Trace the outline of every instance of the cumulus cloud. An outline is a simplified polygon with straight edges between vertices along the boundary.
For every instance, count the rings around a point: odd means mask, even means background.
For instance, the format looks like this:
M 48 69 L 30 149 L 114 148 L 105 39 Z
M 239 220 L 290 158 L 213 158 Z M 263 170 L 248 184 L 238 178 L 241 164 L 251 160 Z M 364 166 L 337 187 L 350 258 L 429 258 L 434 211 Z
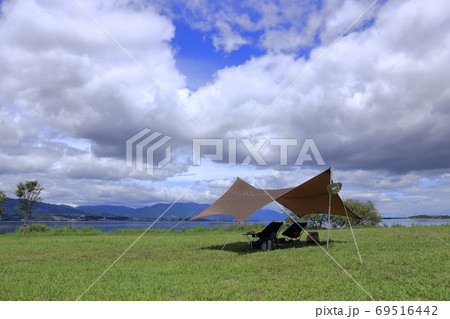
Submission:
M 4 18 L 1 31 L 2 45 L 0 49 L 2 78 L 0 82 L 2 101 L 15 105 L 20 113 L 27 114 L 37 122 L 67 132 L 74 137 L 91 139 L 94 143 L 94 151 L 101 155 L 117 155 L 117 148 L 111 147 L 132 133 L 134 126 L 141 127 L 170 116 L 176 107 L 150 78 L 101 30 L 76 6 L 72 3 L 55 6 L 53 2 L 3 2 L 2 9 Z M 82 3 L 94 18 L 146 68 L 160 86 L 173 95 L 178 87 L 184 87 L 184 77 L 176 70 L 171 48 L 168 44 L 174 33 L 174 28 L 170 21 L 154 12 L 149 6 L 138 11 L 122 2 L 113 4 L 98 2 Z
M 311 61 L 322 53 L 326 47 L 322 46 L 313 50 L 309 60 L 282 53 L 271 53 L 251 60 L 244 64 L 219 71 L 216 80 L 190 95 L 186 103 L 202 124 L 202 128 L 214 137 L 252 137 L 256 140 L 263 137 L 297 138 L 301 141 L 306 138 L 313 138 L 321 151 L 325 161 L 342 168 L 385 169 L 396 172 L 447 167 L 449 155 L 447 116 L 442 105 L 449 103 L 447 89 L 449 83 L 444 74 L 448 73 L 449 37 L 445 31 L 448 24 L 444 18 L 443 10 L 430 10 L 429 22 L 416 25 L 414 35 L 410 31 L 410 21 L 419 10 L 415 1 L 412 8 L 401 8 L 386 4 L 385 10 L 381 10 L 373 26 L 363 32 L 352 33 L 341 40 L 340 44 L 318 62 L 279 101 L 268 110 L 254 128 L 250 126 L 288 86 L 294 82 Z M 434 29 L 433 38 L 440 39 L 439 49 L 432 45 L 409 47 L 409 40 L 396 38 L 396 32 L 388 32 L 395 25 L 399 33 L 415 37 L 415 43 L 428 42 L 427 33 Z M 399 15 L 403 14 L 400 9 L 413 15 L 403 23 L 397 21 Z M 294 160 L 297 153 L 292 152 L 291 164 Z M 399 45 L 403 41 L 406 47 Z
M 237 33 L 233 31 L 230 25 L 223 21 L 219 21 L 215 24 L 218 30 L 218 35 L 214 35 L 212 38 L 214 47 L 218 50 L 222 47 L 225 52 L 229 53 L 238 49 L 243 45 L 244 45 L 250 42 L 245 39 Z
M 15 147 L 19 144 L 21 140 L 31 137 L 37 133 L 36 128 L 32 126 L 30 127 L 24 117 L 19 114 L 13 110 L 9 110 L 5 105 L 3 105 L 0 100 L 0 137 L 1 135 L 0 144 L 1 147 Z
M 165 122 L 167 118 L 176 119 L 180 117 L 179 110 L 149 77 L 101 30 L 73 3 L 56 5 L 52 2 L 25 1 L 20 3 L 7 1 L 2 4 L 3 21 L 0 31 L 2 39 L 0 69 L 3 75 L 0 81 L 0 98 L 2 102 L 2 122 L 9 123 L 1 126 L 5 137 L 2 142 L 17 145 L 27 137 L 26 132 L 34 127 L 45 131 L 51 128 L 71 137 L 91 140 L 91 149 L 98 157 L 123 156 L 123 142 L 137 130 L 147 126 L 157 127 L 154 122 Z M 170 94 L 175 94 L 177 87 L 184 87 L 184 78 L 176 69 L 171 48 L 168 44 L 174 33 L 174 28 L 168 19 L 158 15 L 150 6 L 137 10 L 121 2 L 114 3 L 88 2 L 83 4 L 94 18 L 137 59 L 161 86 Z M 5 105 L 13 105 L 13 111 L 8 113 Z
M 307 137 L 314 140 L 326 163 L 341 171 L 350 196 L 374 200 L 391 213 L 400 210 L 402 204 L 430 201 L 434 193 L 444 196 L 436 187 L 446 184 L 450 160 L 449 127 L 449 85 L 450 58 L 449 11 L 445 1 L 389 1 L 375 6 L 326 54 L 309 69 L 311 65 L 371 2 L 350 0 L 326 2 L 261 2 L 223 3 L 198 1 L 185 4 L 175 1 L 169 4 L 119 1 L 81 1 L 87 11 L 145 68 L 145 72 L 72 2 L 33 1 L 1 2 L 0 45 L 0 170 L 3 177 L 1 187 L 18 179 L 36 176 L 46 181 L 50 198 L 55 202 L 78 203 L 102 203 L 114 198 L 116 204 L 143 203 L 147 200 L 170 202 L 192 174 L 203 177 L 202 187 L 194 188 L 186 200 L 210 202 L 238 175 L 249 178 L 255 177 L 263 187 L 276 188 L 297 185 L 320 171 L 314 162 L 306 170 L 293 167 L 302 143 Z M 213 80 L 194 91 L 186 88 L 186 78 L 176 67 L 176 50 L 169 45 L 176 32 L 174 19 L 182 19 L 211 38 L 216 48 L 227 53 L 238 52 L 244 46 L 255 46 L 264 53 L 251 57 L 244 63 L 217 70 Z M 152 177 L 125 166 L 125 141 L 146 127 L 172 137 L 173 160 Z M 260 153 L 269 164 L 265 167 L 257 167 L 253 159 L 245 169 L 239 165 L 225 169 L 229 151 L 225 143 L 223 164 L 192 168 L 192 138 L 214 138 L 237 139 L 238 165 L 249 153 L 239 139 L 248 138 L 254 146 L 261 139 L 267 140 Z M 279 150 L 269 147 L 270 138 L 298 139 L 299 146 L 290 148 L 288 166 L 279 166 Z M 304 76 L 279 99 L 280 95 L 306 70 Z M 427 178 L 436 184 L 424 186 Z M 439 201 L 433 201 L 434 208 L 438 209 Z
M 213 180 L 208 183 L 209 188 L 210 187 L 213 187 L 227 189 L 232 185 L 234 181 L 232 181 L 228 179 L 227 180 L 221 179 L 216 179 L 218 180 Z

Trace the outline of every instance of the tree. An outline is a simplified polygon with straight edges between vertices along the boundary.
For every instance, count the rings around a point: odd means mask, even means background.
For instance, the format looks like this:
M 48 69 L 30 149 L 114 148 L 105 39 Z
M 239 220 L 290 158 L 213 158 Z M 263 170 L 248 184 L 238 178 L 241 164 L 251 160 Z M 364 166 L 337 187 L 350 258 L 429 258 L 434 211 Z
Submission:
M 325 214 L 310 214 L 302 216 L 301 218 L 294 214 L 289 210 L 288 209 L 283 207 L 281 211 L 283 213 L 292 217 L 288 217 L 284 220 L 284 223 L 289 224 L 293 222 L 292 218 L 296 221 L 296 222 L 301 223 L 307 222 L 307 227 L 310 229 L 318 229 L 322 228 L 327 221 L 327 215 Z
M 23 184 L 22 182 L 18 183 L 16 192 L 15 193 L 18 199 L 18 203 L 16 208 L 19 213 L 22 213 L 24 218 L 23 231 L 24 235 L 27 228 L 27 222 L 29 217 L 34 209 L 39 206 L 39 205 L 42 200 L 40 196 L 44 188 L 37 181 L 27 181 Z
M 8 197 L 6 197 L 5 193 L 2 191 L 0 191 L 0 218 L 2 213 L 5 210 L 4 203 L 8 201 L 9 200 Z
M 348 220 L 346 216 L 336 215 L 331 215 L 331 224 L 332 228 L 344 228 L 348 226 Z
M 298 223 L 302 223 L 307 221 L 299 217 L 286 208 L 284 206 L 280 212 L 289 216 L 284 220 L 284 223 L 288 225 L 293 223 L 294 221 Z
M 359 226 L 374 226 L 381 222 L 382 218 L 372 201 L 363 202 L 358 200 L 350 199 L 344 201 L 344 205 L 361 218 L 350 218 L 352 225 Z M 302 216 L 302 221 L 307 221 L 309 229 L 320 229 L 327 226 L 328 214 L 310 214 Z M 334 215 L 332 213 L 330 219 L 332 228 L 343 228 L 348 227 L 348 220 L 346 216 Z M 285 223 L 290 223 L 292 219 L 288 217 L 285 221 Z M 287 213 L 285 207 L 282 212 Z M 300 220 L 296 215 L 295 220 Z
M 315 229 L 320 229 L 324 227 L 326 225 L 328 216 L 327 214 L 307 214 L 309 215 L 305 215 L 302 217 L 308 224 L 308 228 Z
M 369 200 L 367 202 L 363 202 L 358 200 L 352 199 L 348 199 L 343 203 L 358 216 L 361 218 L 352 218 L 351 222 L 354 225 L 370 225 L 374 226 L 381 222 L 382 218 L 375 206 L 373 202 Z

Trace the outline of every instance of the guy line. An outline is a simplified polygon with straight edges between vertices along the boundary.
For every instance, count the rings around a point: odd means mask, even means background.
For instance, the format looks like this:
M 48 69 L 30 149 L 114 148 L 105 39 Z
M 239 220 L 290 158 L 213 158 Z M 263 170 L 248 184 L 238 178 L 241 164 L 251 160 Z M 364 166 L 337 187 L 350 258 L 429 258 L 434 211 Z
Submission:
M 91 15 L 89 13 L 77 0 L 72 0 L 85 14 L 88 18 L 102 30 L 121 50 L 141 69 L 160 89 L 169 97 L 172 102 L 186 114 L 200 127 L 199 123 L 195 119 L 192 115 L 188 113 L 185 109 L 178 104 L 174 97 L 165 90 L 150 74 L 145 67 L 130 54 L 111 34 Z
M 322 247 L 315 239 L 311 237 L 311 238 L 315 243 L 315 244 L 321 248 L 323 252 L 335 262 L 344 272 L 346 274 L 356 283 L 363 292 L 369 296 L 372 301 L 376 301 L 375 300 L 372 296 L 348 271 L 341 266 L 337 260 Z M 252 178 L 255 184 L 257 184 L 259 188 L 263 190 L 272 200 L 278 204 L 280 208 L 283 208 L 283 206 L 277 202 L 254 178 Z M 287 214 L 302 230 L 306 232 L 306 230 L 289 214 Z
M 197 183 L 198 179 L 198 177 L 189 187 L 185 189 L 181 195 L 158 217 L 131 245 L 126 249 L 123 252 L 98 278 L 75 300 L 78 301 L 97 283 L 103 276 L 106 273 L 122 258 L 122 256 L 130 250 L 147 232 L 166 212 L 170 210 L 173 205 L 184 196 L 186 192 L 192 188 L 196 183 Z
M 324 55 L 328 53 L 331 48 L 354 26 L 375 4 L 379 0 L 375 0 L 369 7 L 365 9 L 355 21 L 325 50 L 309 64 L 305 68 L 295 81 L 288 87 L 269 105 L 259 116 L 251 125 L 253 127 L 265 113 L 267 113 L 273 106 L 275 104 L 298 82 Z

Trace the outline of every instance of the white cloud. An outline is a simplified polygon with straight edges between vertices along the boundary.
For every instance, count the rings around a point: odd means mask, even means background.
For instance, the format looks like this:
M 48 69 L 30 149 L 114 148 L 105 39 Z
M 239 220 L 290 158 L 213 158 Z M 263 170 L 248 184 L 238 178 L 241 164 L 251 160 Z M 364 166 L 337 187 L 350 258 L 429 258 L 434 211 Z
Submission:
M 227 179 L 219 179 L 217 180 L 213 180 L 208 183 L 208 187 L 212 187 L 226 189 L 224 190 L 228 189 L 232 185 L 234 181 Z
M 231 26 L 227 23 L 223 21 L 219 21 L 215 24 L 218 30 L 218 35 L 214 35 L 212 38 L 214 47 L 218 50 L 222 47 L 225 52 L 229 53 L 238 49 L 243 45 L 250 43 L 245 39 L 237 33 L 232 30 Z
M 269 149 L 262 152 L 270 165 L 264 168 L 227 167 L 213 164 L 190 168 L 192 138 L 249 138 L 253 143 L 260 138 L 313 138 L 326 162 L 341 171 L 351 197 L 375 200 L 383 210 L 394 213 L 426 206 L 428 200 L 435 211 L 447 204 L 444 199 L 447 179 L 433 171 L 447 172 L 450 157 L 449 132 L 449 84 L 450 60 L 449 12 L 446 2 L 390 1 L 375 7 L 364 19 L 373 18 L 373 24 L 364 29 L 362 21 L 318 62 L 252 127 L 253 122 L 358 15 L 369 5 L 370 1 L 350 1 L 326 2 L 321 9 L 313 4 L 245 2 L 239 7 L 191 2 L 182 11 L 187 22 L 211 36 L 216 47 L 232 53 L 244 45 L 261 47 L 267 52 L 243 64 L 218 70 L 213 81 L 193 92 L 187 89 L 184 75 L 176 69 L 174 49 L 169 45 L 175 31 L 171 20 L 181 15 L 164 16 L 144 2 L 128 6 L 127 2 L 85 1 L 83 5 L 149 72 L 199 123 L 200 128 L 72 2 L 29 1 L 4 1 L 1 6 L 0 43 L 0 158 L 3 188 L 8 181 L 36 176 L 48 183 L 48 197 L 55 202 L 95 204 L 112 200 L 123 204 L 173 200 L 191 174 L 202 176 L 204 188 L 196 188 L 185 198 L 198 202 L 212 202 L 238 173 L 243 178 L 257 177 L 262 186 L 272 188 L 294 186 L 319 171 L 277 166 L 277 152 Z M 124 141 L 146 127 L 171 136 L 176 159 L 152 178 L 124 166 Z M 417 186 L 425 178 L 435 179 L 442 188 Z M 296 55 L 303 48 L 310 48 L 309 57 Z M 177 187 L 162 186 L 155 181 L 171 183 Z M 294 162 L 298 152 L 292 152 L 289 161 Z M 246 150 L 240 147 L 237 155 L 244 156 Z
M 305 61 L 281 53 L 255 58 L 243 65 L 218 71 L 216 81 L 191 95 L 190 107 L 202 123 L 208 122 L 204 127 L 215 136 L 230 134 L 255 137 L 259 135 L 302 138 L 313 137 L 328 160 L 344 157 L 348 164 L 343 164 L 348 168 L 358 166 L 368 168 L 389 167 L 396 171 L 414 169 L 418 167 L 427 168 L 439 167 L 448 155 L 445 136 L 448 129 L 443 125 L 448 115 L 443 113 L 438 117 L 434 112 L 442 112 L 442 102 L 448 98 L 448 81 L 445 77 L 449 67 L 448 62 L 450 51 L 448 35 L 438 27 L 442 26 L 438 20 L 430 21 L 441 35 L 441 47 L 428 46 L 426 50 L 421 46 L 405 55 L 404 50 L 392 45 L 387 34 L 392 25 L 402 26 L 389 11 L 380 11 L 380 22 L 375 22 L 374 26 L 364 32 L 354 33 L 342 39 L 340 46 L 333 49 L 331 54 L 325 56 L 279 101 L 269 110 L 254 129 L 249 129 L 250 125 L 304 69 Z M 324 46 L 311 51 L 312 60 L 324 51 Z M 425 33 L 417 30 L 415 43 L 420 43 Z M 441 154 L 435 157 L 430 154 L 432 150 Z M 385 15 L 391 16 L 392 20 L 386 21 Z M 420 59 L 413 57 L 420 51 Z
M 13 104 L 19 111 L 30 115 L 38 122 L 69 132 L 74 136 L 92 139 L 97 139 L 96 132 L 102 126 L 105 134 L 113 134 L 111 127 L 119 128 L 145 121 L 150 122 L 159 118 L 153 114 L 158 104 L 168 105 L 167 98 L 149 77 L 101 30 L 73 3 L 55 6 L 54 2 L 43 2 L 26 1 L 20 2 L 6 2 L 2 5 L 4 19 L 1 30 L 2 44 L 0 48 L 2 78 L 0 81 L 2 101 Z M 174 28 L 169 20 L 156 14 L 150 7 L 138 11 L 119 2 L 114 5 L 98 2 L 85 2 L 86 6 L 91 15 L 137 59 L 142 63 L 155 80 L 171 94 L 175 94 L 177 88 L 185 86 L 183 76 L 176 71 L 172 50 L 168 43 L 174 34 Z
M 0 146 L 5 147 L 13 147 L 18 146 L 21 140 L 27 137 L 33 136 L 36 132 L 34 127 L 29 127 L 26 120 L 18 113 L 14 113 L 1 104 L 0 105 Z

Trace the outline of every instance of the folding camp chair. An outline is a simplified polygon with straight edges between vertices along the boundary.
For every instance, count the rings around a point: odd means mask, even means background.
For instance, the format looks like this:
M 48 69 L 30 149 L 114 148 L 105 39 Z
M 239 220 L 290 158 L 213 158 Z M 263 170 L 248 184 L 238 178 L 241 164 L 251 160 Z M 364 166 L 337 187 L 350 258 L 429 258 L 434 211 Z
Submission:
M 307 223 L 299 223 L 295 222 L 287 228 L 282 234 L 282 236 L 287 237 L 285 238 L 291 241 L 294 239 L 300 239 L 302 232 L 306 227 Z
M 272 222 L 267 226 L 259 233 L 255 233 L 254 231 L 248 232 L 245 234 L 249 240 L 250 244 L 253 248 L 260 248 L 263 250 L 271 250 L 272 241 L 276 240 L 279 230 L 283 223 L 281 222 Z M 256 240 L 251 241 L 249 236 Z

